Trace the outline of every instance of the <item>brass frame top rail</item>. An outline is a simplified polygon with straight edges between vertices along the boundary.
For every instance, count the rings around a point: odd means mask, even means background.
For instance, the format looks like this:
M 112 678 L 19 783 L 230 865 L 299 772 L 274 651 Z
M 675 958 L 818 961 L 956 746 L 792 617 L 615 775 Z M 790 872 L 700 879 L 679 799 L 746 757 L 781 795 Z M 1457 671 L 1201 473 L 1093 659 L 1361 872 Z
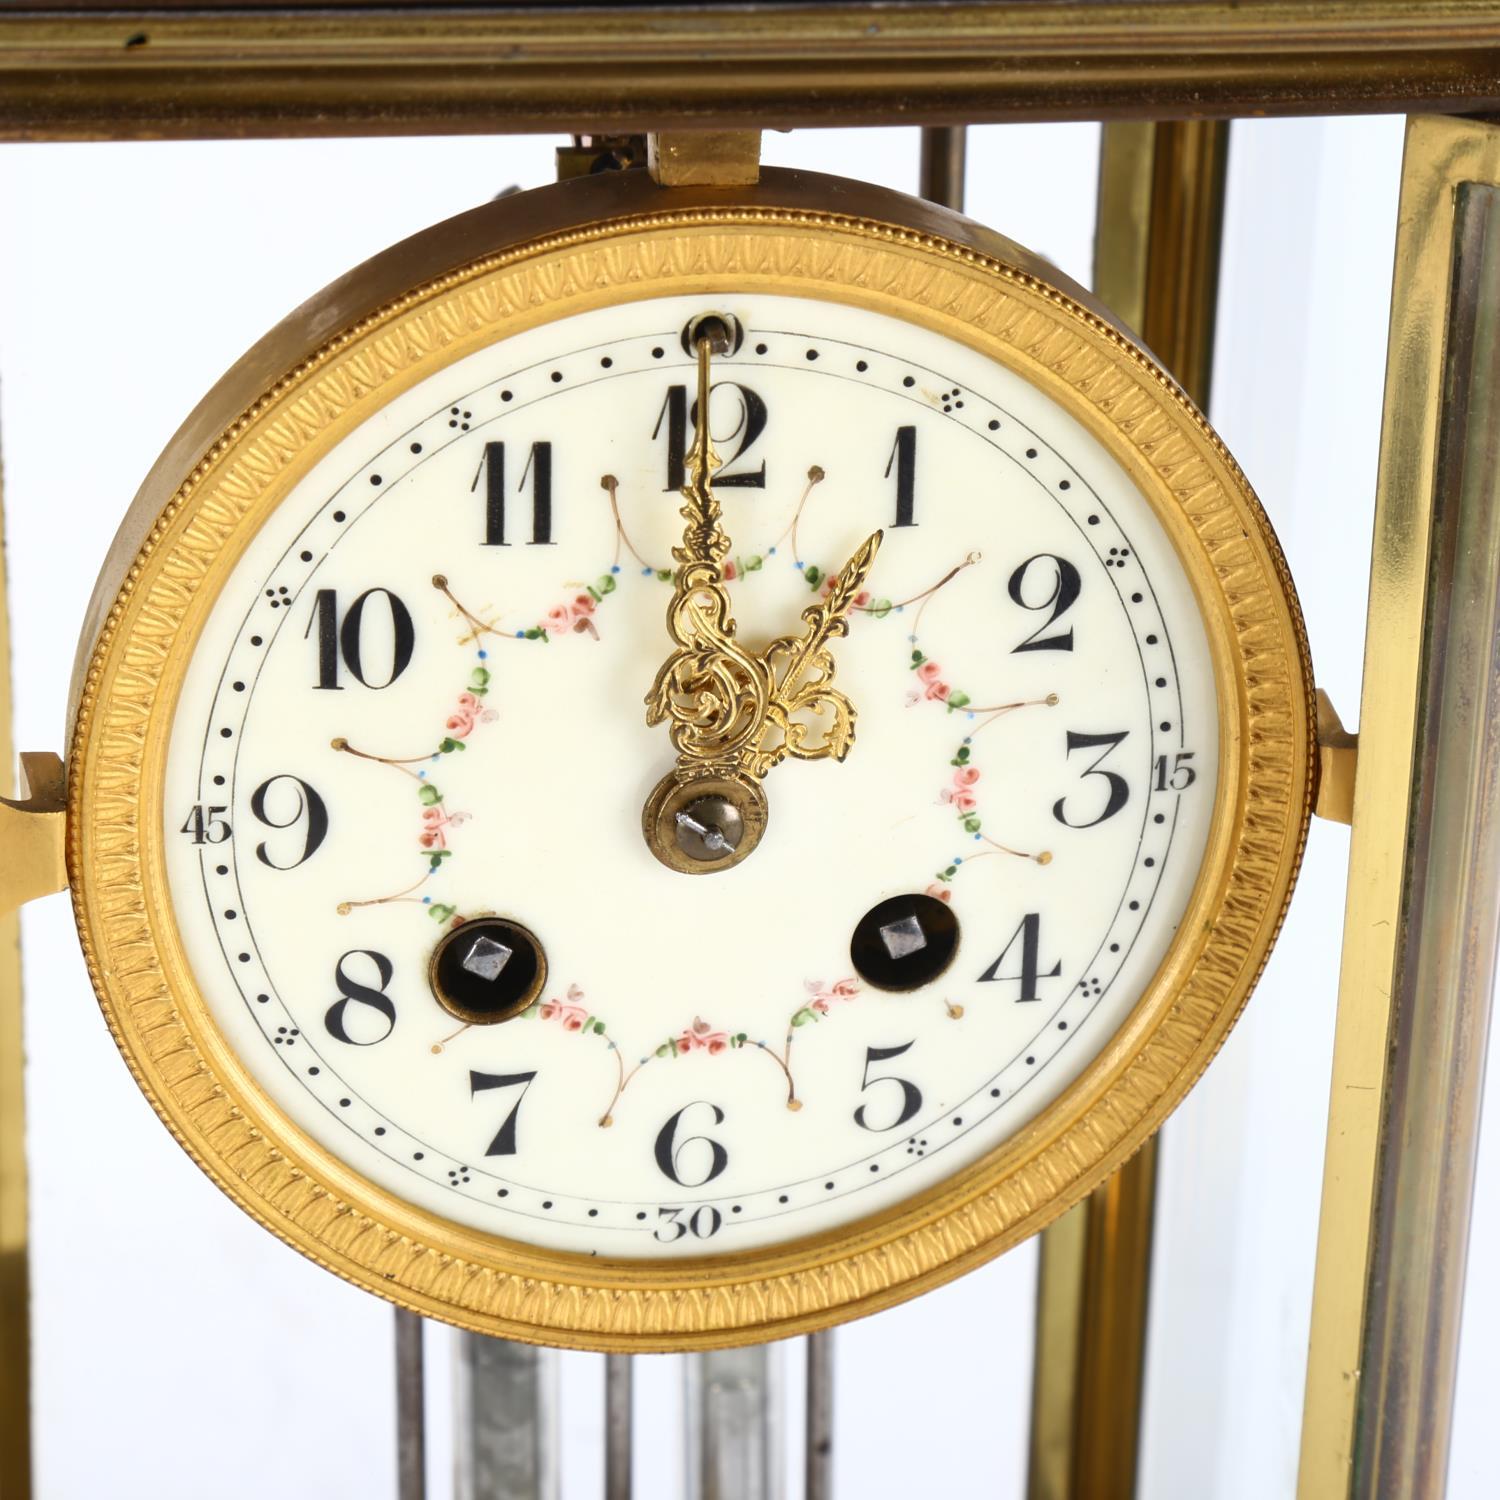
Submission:
M 1027 119 L 1157 118 L 1398 111 L 1484 112 L 1500 109 L 1500 0 L 996 0 L 934 4 L 929 0 L 838 0 L 834 3 L 510 4 L 487 0 L 439 7 L 297 0 L 106 7 L 97 0 L 77 0 L 0 13 L 0 141 L 568 131 L 594 133 L 670 125 L 715 128 L 903 123 L 932 125 Z

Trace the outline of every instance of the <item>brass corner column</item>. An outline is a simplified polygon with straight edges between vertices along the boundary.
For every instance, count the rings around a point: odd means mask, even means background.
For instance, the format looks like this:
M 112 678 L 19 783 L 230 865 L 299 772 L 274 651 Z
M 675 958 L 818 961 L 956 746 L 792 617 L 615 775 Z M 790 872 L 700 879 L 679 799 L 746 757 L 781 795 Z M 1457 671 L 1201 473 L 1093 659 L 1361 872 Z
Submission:
M 1041 1236 L 1028 1500 L 1128 1500 L 1136 1493 L 1158 1144 L 1153 1136 L 1130 1162 Z M 1200 406 L 1207 406 L 1212 363 L 1229 127 L 1224 122 L 1106 123 L 1101 152 L 1094 289 L 1121 319 L 1138 333 Z
M 1500 942 L 1500 422 L 1500 126 L 1419 117 L 1408 124 L 1399 208 L 1344 938 L 1299 1475 L 1299 1500 L 1424 1500 L 1445 1490 L 1484 1060 Z
M 11 1500 L 27 1500 L 31 1493 L 30 1376 L 30 1331 L 27 1172 L 25 1148 L 24 1073 L 19 915 L 13 904 L 0 902 L 0 1494 Z M 3 476 L 0 472 L 0 797 L 11 794 L 14 761 L 8 604 L 3 536 Z

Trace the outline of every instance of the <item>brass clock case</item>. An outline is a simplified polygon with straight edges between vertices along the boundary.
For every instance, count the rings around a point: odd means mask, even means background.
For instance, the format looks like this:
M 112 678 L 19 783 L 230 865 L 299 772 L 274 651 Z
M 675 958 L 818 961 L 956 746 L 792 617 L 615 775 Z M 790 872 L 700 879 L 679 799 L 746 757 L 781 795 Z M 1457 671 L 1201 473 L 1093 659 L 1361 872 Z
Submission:
M 1303 848 L 1313 789 L 1314 711 L 1305 633 L 1281 550 L 1243 475 L 1176 384 L 1080 290 L 1009 242 L 930 204 L 839 179 L 769 171 L 755 188 L 658 189 L 643 172 L 580 180 L 481 208 L 392 248 L 320 294 L 247 354 L 186 421 L 138 495 L 102 574 L 80 650 L 69 780 L 69 870 L 83 950 L 108 1023 L 141 1088 L 193 1159 L 244 1209 L 319 1264 L 416 1312 L 508 1338 L 607 1350 L 686 1350 L 783 1337 L 877 1310 L 959 1275 L 1032 1234 L 1098 1184 L 1156 1128 L 1213 1057 L 1253 986 L 1279 928 Z M 836 1232 L 749 1253 L 662 1264 L 545 1251 L 464 1228 L 373 1186 L 291 1124 L 226 1045 L 196 990 L 172 916 L 161 831 L 167 742 L 179 688 L 212 601 L 251 537 L 300 477 L 343 436 L 398 393 L 479 347 L 539 323 L 627 298 L 737 290 L 838 299 L 936 329 L 1018 372 L 1079 419 L 1129 473 L 1158 514 L 1195 589 L 1211 648 L 1220 709 L 1218 799 L 1200 876 L 1172 947 L 1126 1023 L 1060 1099 L 994 1151 L 933 1189 Z

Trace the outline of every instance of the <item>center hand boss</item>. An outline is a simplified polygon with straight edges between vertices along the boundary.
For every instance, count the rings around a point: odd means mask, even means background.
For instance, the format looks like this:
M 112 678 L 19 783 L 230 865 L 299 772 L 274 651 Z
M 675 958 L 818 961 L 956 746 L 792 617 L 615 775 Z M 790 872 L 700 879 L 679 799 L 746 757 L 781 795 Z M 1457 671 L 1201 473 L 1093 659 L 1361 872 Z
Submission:
M 767 801 L 759 779 L 784 758 L 843 760 L 854 742 L 856 711 L 846 696 L 832 685 L 836 667 L 828 644 L 848 631 L 848 613 L 874 561 L 884 533 L 873 532 L 838 573 L 827 597 L 803 611 L 804 631 L 773 640 L 761 653 L 739 644 L 722 566 L 730 548 L 711 477 L 720 464 L 710 436 L 708 421 L 712 352 L 728 347 L 728 330 L 717 319 L 704 319 L 696 331 L 697 391 L 695 434 L 681 513 L 685 523 L 682 545 L 672 550 L 679 567 L 666 622 L 676 648 L 663 664 L 646 698 L 648 724 L 667 722 L 678 764 L 654 789 L 643 811 L 643 833 L 656 856 L 674 869 L 698 874 L 726 868 L 744 858 L 759 840 L 767 818 Z

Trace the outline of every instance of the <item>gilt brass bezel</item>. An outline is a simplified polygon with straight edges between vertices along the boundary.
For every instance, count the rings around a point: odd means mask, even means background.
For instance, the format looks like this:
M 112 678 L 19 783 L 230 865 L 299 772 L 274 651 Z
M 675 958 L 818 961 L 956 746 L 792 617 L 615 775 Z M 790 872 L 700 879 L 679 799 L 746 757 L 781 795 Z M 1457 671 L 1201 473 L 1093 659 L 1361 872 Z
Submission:
M 1313 787 L 1314 715 L 1305 633 L 1280 548 L 1244 477 L 1175 383 L 1081 291 L 1007 241 L 928 204 L 838 179 L 768 171 L 756 188 L 663 190 L 633 172 L 569 183 L 481 208 L 387 252 L 316 298 L 248 355 L 193 414 L 143 487 L 102 577 L 81 651 L 69 792 L 69 866 L 80 936 L 106 1018 L 141 1087 L 190 1155 L 248 1212 L 315 1261 L 411 1310 L 507 1338 L 609 1350 L 691 1350 L 791 1335 L 882 1308 L 962 1273 L 1025 1238 L 1092 1189 L 1153 1131 L 1217 1051 L 1259 973 L 1284 913 L 1303 846 Z M 1133 478 L 1160 518 L 1200 601 L 1220 701 L 1219 793 L 1200 876 L 1173 945 L 1130 1017 L 1070 1089 L 1007 1142 L 930 1190 L 832 1233 L 709 1260 L 629 1261 L 538 1249 L 454 1224 L 375 1187 L 294 1127 L 229 1050 L 196 991 L 172 917 L 161 827 L 169 726 L 188 661 L 217 592 L 263 520 L 323 453 L 402 390 L 501 336 L 620 299 L 736 290 L 838 299 L 937 330 L 1016 370 L 1078 418 Z

